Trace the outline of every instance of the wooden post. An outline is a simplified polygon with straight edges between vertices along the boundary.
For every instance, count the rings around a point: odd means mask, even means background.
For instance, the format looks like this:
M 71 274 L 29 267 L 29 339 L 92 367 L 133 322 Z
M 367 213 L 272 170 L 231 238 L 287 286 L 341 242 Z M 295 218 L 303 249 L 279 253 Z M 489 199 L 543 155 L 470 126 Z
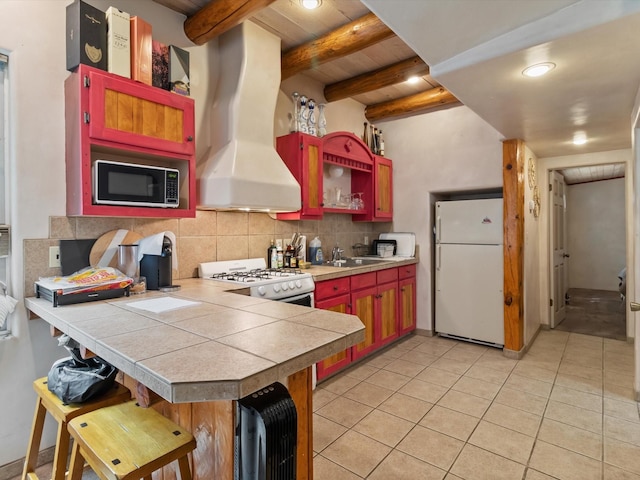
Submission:
M 525 160 L 524 141 L 516 139 L 503 141 L 503 184 L 504 260 L 504 348 L 513 352 L 520 352 L 524 346 L 524 291 L 523 287 L 524 265 L 524 164 Z

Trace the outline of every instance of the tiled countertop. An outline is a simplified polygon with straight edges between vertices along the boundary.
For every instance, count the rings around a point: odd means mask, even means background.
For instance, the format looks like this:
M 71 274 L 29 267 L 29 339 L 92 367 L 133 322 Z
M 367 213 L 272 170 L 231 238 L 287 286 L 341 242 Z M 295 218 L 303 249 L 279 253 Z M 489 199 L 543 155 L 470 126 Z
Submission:
M 144 294 L 105 301 L 53 307 L 51 301 L 33 297 L 24 299 L 26 308 L 167 400 L 174 403 L 237 399 L 303 369 L 364 339 L 364 326 L 356 316 L 337 313 L 231 293 L 229 285 L 201 279 L 181 279 L 181 290 L 168 294 L 150 291 Z M 128 304 L 160 296 L 168 296 L 200 302 L 196 305 L 157 314 Z
M 98 302 L 53 307 L 51 302 L 41 298 L 25 298 L 26 308 L 167 400 L 175 403 L 238 399 L 364 340 L 364 326 L 356 316 L 321 310 L 232 293 L 233 288 L 226 283 L 197 279 L 181 279 L 181 290 L 168 294 L 149 291 L 145 294 Z M 355 267 L 313 266 L 307 270 L 318 281 L 326 280 L 418 263 L 417 258 L 398 262 L 386 261 L 380 264 Z M 196 305 L 156 314 L 130 305 L 135 302 L 164 296 L 201 302 Z

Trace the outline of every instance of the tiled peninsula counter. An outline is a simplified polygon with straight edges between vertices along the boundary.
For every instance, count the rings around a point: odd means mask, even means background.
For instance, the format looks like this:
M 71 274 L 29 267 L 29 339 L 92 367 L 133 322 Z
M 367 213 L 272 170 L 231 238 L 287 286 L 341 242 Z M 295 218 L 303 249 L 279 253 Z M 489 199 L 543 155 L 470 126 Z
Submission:
M 312 479 L 312 414 L 311 365 L 364 339 L 364 326 L 356 316 L 309 308 L 232 293 L 229 284 L 197 279 L 182 279 L 180 291 L 169 294 L 155 292 L 105 301 L 56 307 L 42 298 L 25 298 L 26 308 L 58 330 L 68 335 L 121 370 L 134 394 L 141 385 L 163 398 L 151 405 L 193 433 L 198 443 L 193 455 L 194 479 L 233 480 L 234 401 L 276 381 L 286 381 L 298 412 L 298 480 Z M 195 301 L 195 305 L 159 313 L 135 308 L 135 302 L 163 297 Z M 163 479 L 175 478 L 175 473 L 165 468 Z

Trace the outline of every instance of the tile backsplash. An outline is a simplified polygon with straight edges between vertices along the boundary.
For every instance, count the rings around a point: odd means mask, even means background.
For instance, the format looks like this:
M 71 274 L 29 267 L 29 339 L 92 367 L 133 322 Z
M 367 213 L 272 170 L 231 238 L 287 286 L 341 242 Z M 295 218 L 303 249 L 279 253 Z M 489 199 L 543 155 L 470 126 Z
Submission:
M 33 284 L 39 277 L 60 275 L 60 268 L 48 268 L 48 247 L 58 245 L 60 239 L 86 239 L 97 238 L 109 231 L 119 229 L 131 230 L 145 236 L 164 231 L 174 231 L 177 241 L 174 251 L 178 259 L 178 269 L 173 272 L 174 279 L 197 277 L 197 265 L 202 262 L 261 257 L 265 258 L 271 240 L 282 238 L 285 242 L 290 239 L 295 231 L 307 236 L 307 243 L 315 236 L 320 237 L 325 258 L 329 258 L 332 247 L 337 243 L 348 255 L 352 255 L 351 246 L 364 241 L 366 235 L 370 242 L 381 233 L 393 230 L 391 222 L 381 223 L 352 222 L 349 214 L 326 214 L 321 221 L 278 221 L 263 213 L 198 211 L 195 218 L 179 219 L 153 219 L 98 217 L 50 217 L 49 239 L 24 239 L 24 264 L 25 296 L 33 296 Z

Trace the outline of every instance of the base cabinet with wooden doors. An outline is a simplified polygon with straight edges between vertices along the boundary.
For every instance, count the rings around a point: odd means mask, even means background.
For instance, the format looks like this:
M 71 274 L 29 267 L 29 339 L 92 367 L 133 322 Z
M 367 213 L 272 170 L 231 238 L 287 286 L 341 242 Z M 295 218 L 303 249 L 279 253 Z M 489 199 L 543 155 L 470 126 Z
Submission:
M 408 265 L 398 268 L 398 335 L 402 336 L 416 329 L 417 316 L 416 315 L 416 265 Z
M 193 99 L 141 83 L 85 65 L 81 65 L 65 81 L 65 103 L 67 215 L 174 218 L 195 217 L 196 199 L 195 156 L 195 120 Z M 96 160 L 103 160 L 177 169 L 180 176 L 179 193 L 179 204 L 177 208 L 164 208 L 97 204 L 93 203 L 92 169 Z
M 351 297 L 352 313 L 358 317 L 365 326 L 365 339 L 352 347 L 352 358 L 355 360 L 375 351 L 380 346 L 379 337 L 379 318 L 377 317 L 378 289 L 376 285 L 376 272 L 354 275 L 352 278 Z
M 316 282 L 315 296 L 316 300 L 315 307 L 356 315 L 365 326 L 365 337 L 363 341 L 316 364 L 317 368 L 317 379 L 320 380 L 346 367 L 353 361 L 366 356 L 387 345 L 400 337 L 416 329 L 416 264 L 391 268 L 329 280 Z
M 339 279 L 317 282 L 315 288 L 315 307 L 320 309 L 349 314 L 351 313 L 350 277 L 344 277 Z M 352 361 L 352 347 L 348 348 L 331 356 L 316 364 L 317 378 L 319 380 L 347 366 Z

